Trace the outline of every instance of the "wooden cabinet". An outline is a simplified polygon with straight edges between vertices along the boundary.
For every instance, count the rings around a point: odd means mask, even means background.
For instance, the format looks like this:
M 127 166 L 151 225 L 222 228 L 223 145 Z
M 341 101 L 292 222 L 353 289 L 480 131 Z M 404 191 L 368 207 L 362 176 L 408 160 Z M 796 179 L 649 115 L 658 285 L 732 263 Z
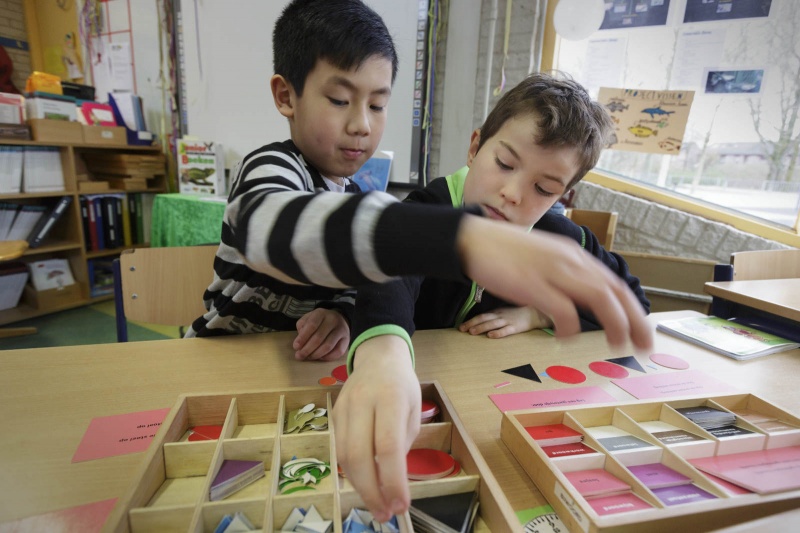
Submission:
M 51 209 L 62 196 L 72 196 L 72 202 L 41 246 L 27 250 L 20 261 L 33 261 L 52 258 L 66 258 L 69 262 L 73 276 L 80 287 L 76 297 L 43 305 L 41 301 L 37 304 L 24 296 L 17 307 L 0 311 L 0 325 L 6 324 L 108 299 L 113 296 L 108 295 L 95 298 L 90 297 L 89 276 L 86 260 L 101 257 L 109 257 L 118 254 L 123 248 L 114 248 L 95 251 L 87 251 L 82 222 L 80 199 L 83 194 L 110 193 L 130 194 L 134 191 L 111 189 L 104 191 L 82 191 L 78 183 L 87 177 L 88 172 L 83 160 L 83 155 L 94 153 L 121 154 L 158 154 L 162 151 L 156 146 L 143 147 L 124 145 L 101 145 L 78 142 L 47 142 L 0 139 L 0 145 L 51 147 L 59 149 L 64 179 L 64 190 L 55 192 L 0 194 L 0 202 L 42 205 Z M 146 189 L 135 192 L 160 193 L 166 191 L 166 181 L 163 175 L 148 181 Z

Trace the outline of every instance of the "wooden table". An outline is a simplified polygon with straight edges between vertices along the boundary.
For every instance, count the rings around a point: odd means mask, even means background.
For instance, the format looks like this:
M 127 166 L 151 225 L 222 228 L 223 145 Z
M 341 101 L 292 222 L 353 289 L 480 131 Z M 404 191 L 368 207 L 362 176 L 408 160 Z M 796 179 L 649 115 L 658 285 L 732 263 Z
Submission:
M 791 320 L 800 323 L 800 277 L 790 279 L 750 280 L 723 282 L 706 282 L 704 291 L 715 297 Z
M 0 523 L 11 520 L 122 495 L 144 454 L 135 454 L 73 464 L 70 460 L 92 418 L 173 406 L 180 393 L 214 393 L 314 385 L 341 362 L 321 363 L 295 362 L 291 348 L 292 332 L 209 339 L 172 340 L 5 351 L 0 356 L 0 405 L 2 466 L 0 480 Z M 540 373 L 553 364 L 567 364 L 583 370 L 588 380 L 579 386 L 600 386 L 622 402 L 634 399 L 606 379 L 587 370 L 590 362 L 632 353 L 609 353 L 602 332 L 587 333 L 565 343 L 538 331 L 498 340 L 469 336 L 454 330 L 419 331 L 414 335 L 419 379 L 440 381 L 468 431 L 496 476 L 515 511 L 546 503 L 499 437 L 501 414 L 487 396 L 491 394 L 570 386 L 545 378 L 542 385 L 500 372 L 504 369 L 529 363 Z M 795 412 L 800 411 L 800 349 L 741 363 L 660 333 L 656 335 L 656 350 L 681 356 L 697 368 Z M 653 326 L 661 320 L 698 314 L 685 311 L 655 314 L 650 317 Z M 496 390 L 494 384 L 510 380 L 512 385 Z M 648 373 L 672 371 L 647 368 Z

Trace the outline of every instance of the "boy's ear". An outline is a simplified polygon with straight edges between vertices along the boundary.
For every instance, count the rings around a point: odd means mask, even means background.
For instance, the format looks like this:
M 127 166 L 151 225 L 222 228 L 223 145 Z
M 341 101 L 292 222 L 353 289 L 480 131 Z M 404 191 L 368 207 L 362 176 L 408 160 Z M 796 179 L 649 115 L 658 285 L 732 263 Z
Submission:
M 294 92 L 290 84 L 283 76 L 275 74 L 270 78 L 270 86 L 276 108 L 281 114 L 287 118 L 292 118 L 294 113 Z
M 471 140 L 470 145 L 468 151 L 468 155 L 467 166 L 471 165 L 473 160 L 477 153 L 480 141 L 480 129 L 475 129 L 471 136 Z

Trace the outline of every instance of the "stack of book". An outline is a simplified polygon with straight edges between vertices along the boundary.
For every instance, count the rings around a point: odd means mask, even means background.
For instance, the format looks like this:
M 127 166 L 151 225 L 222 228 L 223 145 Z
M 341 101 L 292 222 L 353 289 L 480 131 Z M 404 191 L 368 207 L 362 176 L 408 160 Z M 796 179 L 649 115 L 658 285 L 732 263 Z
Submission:
M 81 214 L 83 223 L 84 240 L 87 251 L 94 251 L 126 247 L 136 244 L 150 243 L 150 223 L 154 194 L 150 193 L 124 194 L 84 195 L 80 197 Z
M 21 296 L 29 275 L 27 267 L 23 262 L 5 262 L 0 264 L 0 310 L 10 309 L 17 306 Z
M 0 203 L 0 240 L 6 241 L 21 240 L 26 240 L 36 226 L 39 221 L 46 213 L 46 207 L 39 205 L 23 205 L 12 203 Z
M 22 179 L 22 193 L 38 192 L 61 191 L 65 190 L 60 149 L 55 147 L 35 146 L 25 146 L 23 154 Z
M 147 189 L 149 181 L 166 174 L 166 157 L 162 154 L 127 154 L 105 153 L 85 153 L 83 157 L 88 170 L 92 173 L 95 180 L 107 181 L 110 187 L 128 191 L 139 191 Z
M 735 425 L 736 417 L 733 413 L 706 406 L 695 406 L 697 407 L 676 408 L 678 412 L 713 435 L 719 438 L 753 434 L 750 431 Z
M 746 360 L 782 351 L 800 347 L 799 343 L 728 320 L 711 316 L 704 316 L 665 321 L 658 323 L 657 330 L 682 339 L 705 348 L 738 360 Z
M 0 146 L 0 194 L 16 194 L 21 192 L 22 188 L 22 179 L 23 165 L 24 147 L 20 146 Z
M 583 434 L 582 434 L 563 424 L 554 424 L 550 425 L 525 427 L 529 435 L 541 446 L 544 453 L 551 458 L 597 453 L 594 449 L 583 443 Z

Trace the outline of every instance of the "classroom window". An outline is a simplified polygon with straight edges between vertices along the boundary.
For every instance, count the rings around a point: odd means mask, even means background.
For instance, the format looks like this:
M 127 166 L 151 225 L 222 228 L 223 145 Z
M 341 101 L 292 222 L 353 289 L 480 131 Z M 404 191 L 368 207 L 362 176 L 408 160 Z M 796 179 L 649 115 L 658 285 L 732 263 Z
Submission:
M 690 90 L 695 91 L 679 152 L 674 155 L 607 149 L 599 161 L 598 170 L 631 179 L 788 228 L 797 228 L 800 202 L 800 41 L 795 33 L 800 25 L 800 1 L 786 0 L 605 0 L 606 14 L 602 28 L 584 40 L 572 41 L 557 37 L 553 66 L 569 73 L 597 97 L 601 87 L 667 91 Z

